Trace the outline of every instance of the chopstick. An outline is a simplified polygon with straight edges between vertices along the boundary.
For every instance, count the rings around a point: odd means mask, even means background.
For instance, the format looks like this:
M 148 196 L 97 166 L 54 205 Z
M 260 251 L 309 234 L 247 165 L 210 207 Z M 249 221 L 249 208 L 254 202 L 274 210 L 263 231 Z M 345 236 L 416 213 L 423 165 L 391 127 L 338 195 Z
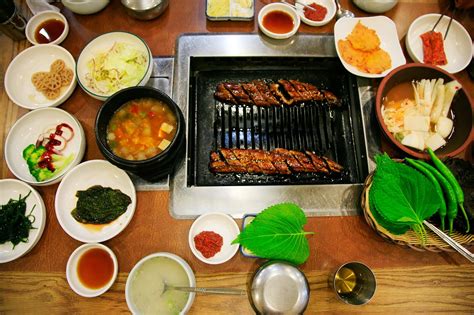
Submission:
M 452 23 L 453 17 L 456 11 L 456 8 L 454 8 L 449 20 L 447 28 L 444 37 L 444 41 L 447 38 L 450 27 Z M 445 15 L 446 14 L 442 13 L 437 21 L 433 27 L 431 31 L 432 32 L 434 32 L 436 27 Z
M 285 1 L 286 0 L 281 0 L 282 3 L 284 3 L 289 6 L 295 9 L 295 10 L 298 9 L 295 5 L 292 4 Z M 305 4 L 301 3 L 297 1 L 295 2 L 305 7 L 314 11 L 316 11 L 316 9 Z
M 316 9 L 310 6 L 305 4 L 298 1 L 295 2 L 313 11 L 317 11 Z

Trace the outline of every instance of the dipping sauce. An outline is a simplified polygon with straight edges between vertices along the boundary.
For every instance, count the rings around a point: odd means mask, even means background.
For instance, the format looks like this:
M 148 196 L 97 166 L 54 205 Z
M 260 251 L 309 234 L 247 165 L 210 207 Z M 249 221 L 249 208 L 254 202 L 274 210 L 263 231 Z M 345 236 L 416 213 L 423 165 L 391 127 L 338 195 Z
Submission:
M 293 29 L 294 25 L 294 21 L 291 15 L 283 11 L 276 10 L 268 13 L 264 16 L 262 21 L 263 25 L 268 31 L 279 34 L 283 34 L 288 33 Z
M 175 136 L 177 129 L 177 119 L 171 109 L 162 101 L 151 98 L 142 98 L 127 102 L 114 113 L 108 125 L 107 132 L 107 143 L 115 155 L 128 160 L 143 160 L 151 158 L 162 152 L 168 147 Z
M 175 286 L 190 286 L 190 281 L 186 272 L 182 266 L 174 260 L 167 257 L 153 257 L 146 261 L 135 270 L 130 281 L 130 298 L 132 303 L 135 307 L 139 314 L 158 314 L 162 315 L 173 314 L 179 314 L 185 306 L 189 298 L 189 293 L 176 290 L 168 290 L 164 291 L 164 284 Z
M 105 286 L 112 279 L 114 272 L 114 264 L 112 258 L 108 252 L 101 248 L 92 248 L 82 254 L 78 261 L 77 270 L 77 274 L 80 281 L 84 286 L 90 289 L 99 289 Z
M 51 19 L 43 22 L 36 28 L 34 37 L 36 42 L 40 44 L 45 44 L 50 43 L 54 41 L 60 37 L 63 32 L 65 28 L 65 24 L 61 20 L 55 19 Z
M 314 21 L 323 21 L 327 13 L 327 8 L 321 5 L 319 5 L 315 3 L 312 3 L 308 5 L 316 10 L 312 10 L 310 9 L 305 7 L 304 10 L 304 14 L 307 19 Z
M 194 236 L 194 242 L 197 250 L 206 258 L 210 258 L 216 255 L 221 250 L 223 243 L 223 239 L 221 235 L 212 231 L 204 231 Z

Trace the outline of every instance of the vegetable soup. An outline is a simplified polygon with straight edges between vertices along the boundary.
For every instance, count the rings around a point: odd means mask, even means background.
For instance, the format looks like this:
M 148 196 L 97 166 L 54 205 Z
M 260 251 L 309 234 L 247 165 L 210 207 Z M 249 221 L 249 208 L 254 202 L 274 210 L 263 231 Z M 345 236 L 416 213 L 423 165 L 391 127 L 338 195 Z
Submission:
M 153 157 L 165 150 L 170 144 L 176 134 L 177 126 L 177 120 L 175 115 L 168 105 L 161 101 L 151 98 L 141 98 L 127 102 L 114 113 L 107 127 L 107 143 L 115 155 L 128 160 L 145 160 Z

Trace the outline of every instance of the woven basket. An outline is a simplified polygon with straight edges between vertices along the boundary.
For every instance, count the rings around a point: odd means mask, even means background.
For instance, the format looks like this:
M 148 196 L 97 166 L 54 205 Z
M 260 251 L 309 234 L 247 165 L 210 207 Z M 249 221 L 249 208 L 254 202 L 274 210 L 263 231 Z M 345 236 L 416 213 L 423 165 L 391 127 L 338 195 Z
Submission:
M 367 178 L 364 184 L 364 188 L 361 199 L 361 204 L 365 218 L 370 227 L 372 227 L 380 236 L 397 244 L 400 245 L 406 246 L 415 250 L 422 251 L 430 251 L 434 252 L 447 251 L 454 251 L 451 247 L 435 234 L 426 227 L 427 235 L 427 242 L 422 246 L 414 231 L 408 230 L 404 235 L 396 235 L 391 233 L 376 222 L 369 207 L 369 192 L 372 184 L 373 174 L 370 174 Z M 474 234 L 462 234 L 455 231 L 449 236 L 462 245 L 470 245 L 474 244 Z

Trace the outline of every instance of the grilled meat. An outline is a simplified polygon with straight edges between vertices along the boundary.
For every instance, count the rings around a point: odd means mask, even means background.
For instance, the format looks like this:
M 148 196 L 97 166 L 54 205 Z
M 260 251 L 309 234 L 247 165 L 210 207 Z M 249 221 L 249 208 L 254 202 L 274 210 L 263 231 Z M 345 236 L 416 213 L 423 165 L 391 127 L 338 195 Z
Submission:
M 325 157 L 319 157 L 313 152 L 308 151 L 303 152 L 278 148 L 270 151 L 247 149 L 229 149 L 223 148 L 216 152 L 211 152 L 210 157 L 210 170 L 214 173 L 239 173 L 262 174 L 273 175 L 277 174 L 288 175 L 294 173 L 321 173 L 325 174 L 336 173 L 341 173 L 343 169 L 341 165 Z
M 340 106 L 341 102 L 331 91 L 319 91 L 317 87 L 311 84 L 294 80 L 284 80 L 282 79 L 275 82 L 266 83 L 261 80 L 255 80 L 251 82 L 245 82 L 241 83 L 229 82 L 219 83 L 214 94 L 215 99 L 222 102 L 230 104 L 237 104 L 263 106 L 293 105 L 305 102 L 326 100 L 331 105 Z

